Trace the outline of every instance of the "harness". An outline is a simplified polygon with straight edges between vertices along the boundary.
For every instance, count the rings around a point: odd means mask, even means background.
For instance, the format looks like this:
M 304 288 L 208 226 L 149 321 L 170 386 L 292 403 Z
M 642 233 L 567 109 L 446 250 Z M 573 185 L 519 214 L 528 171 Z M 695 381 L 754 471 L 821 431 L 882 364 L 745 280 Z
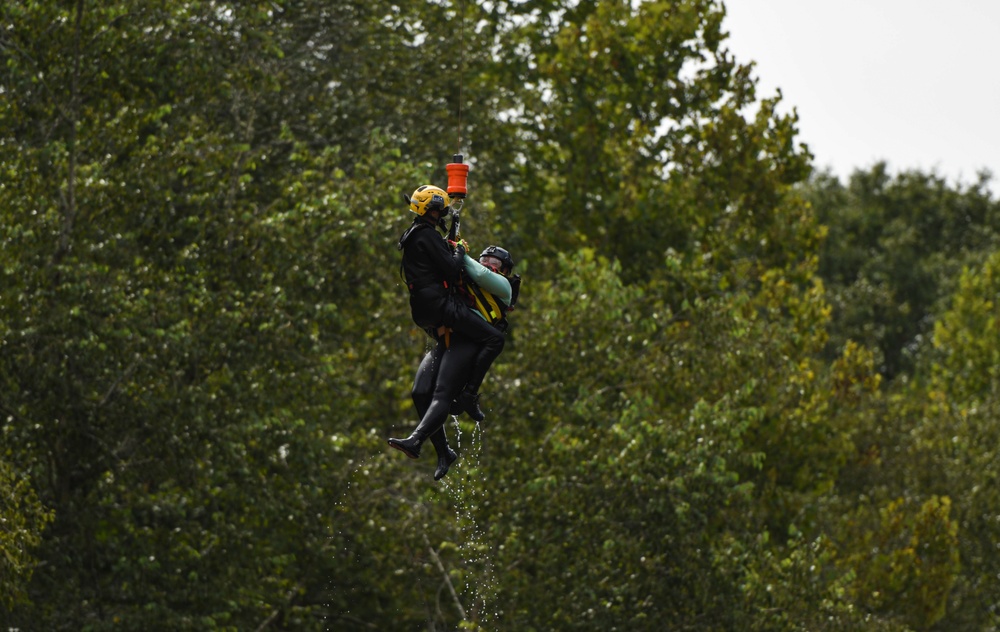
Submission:
M 503 320 L 506 326 L 506 315 L 509 310 L 509 306 L 490 293 L 484 290 L 476 284 L 468 283 L 466 287 L 472 299 L 473 307 L 482 314 L 491 325 L 496 325 Z
M 446 280 L 424 280 L 418 279 L 414 281 L 406 283 L 408 290 L 412 293 L 428 287 L 440 285 L 446 290 L 450 287 Z M 401 276 L 402 274 L 402 265 L 401 267 Z
M 472 282 L 463 286 L 471 300 L 472 307 L 481 313 L 489 323 L 505 333 L 509 326 L 506 315 L 513 310 L 518 298 L 521 278 L 519 274 L 508 278 L 511 288 L 511 301 L 509 305 Z

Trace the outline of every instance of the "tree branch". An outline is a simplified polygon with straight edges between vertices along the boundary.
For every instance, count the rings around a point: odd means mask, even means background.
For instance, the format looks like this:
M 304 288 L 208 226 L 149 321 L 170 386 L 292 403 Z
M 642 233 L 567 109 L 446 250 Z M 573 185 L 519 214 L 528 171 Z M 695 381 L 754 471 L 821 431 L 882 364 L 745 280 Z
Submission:
M 77 137 L 77 124 L 79 116 L 80 101 L 79 88 L 82 52 L 81 39 L 83 8 L 83 0 L 77 1 L 74 31 L 74 54 L 72 74 L 70 80 L 70 102 L 69 109 L 71 117 L 69 121 L 69 161 L 67 179 L 67 189 L 63 225 L 55 260 L 57 264 L 70 249 L 70 241 L 77 211 L 76 204 L 76 176 L 78 156 Z
M 269 616 L 256 628 L 255 632 L 261 632 L 267 628 L 281 613 L 281 608 L 275 608 Z M 284 602 L 290 603 L 298 589 L 298 585 L 289 590 L 285 597 Z
M 459 611 L 462 620 L 466 620 L 466 613 L 445 569 L 438 555 L 427 538 L 426 534 L 422 534 L 425 543 L 436 565 L 443 575 L 445 582 Z
M 99 409 L 106 405 L 112 398 L 123 380 L 131 376 L 139 364 L 140 358 L 137 354 L 135 359 L 133 361 L 122 374 L 118 376 L 103 397 L 97 407 Z

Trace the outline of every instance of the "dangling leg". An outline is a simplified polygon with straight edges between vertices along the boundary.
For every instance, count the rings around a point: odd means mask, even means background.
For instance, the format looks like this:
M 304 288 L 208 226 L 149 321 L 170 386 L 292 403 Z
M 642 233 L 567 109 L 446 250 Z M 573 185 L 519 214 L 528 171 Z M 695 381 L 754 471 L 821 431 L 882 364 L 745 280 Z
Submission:
M 436 406 L 436 401 L 431 404 L 424 416 L 409 437 L 405 439 L 389 438 L 387 443 L 392 447 L 401 451 L 410 458 L 416 459 L 420 457 L 421 447 L 424 441 L 440 430 L 446 419 L 448 412 L 448 407 Z
M 434 390 L 442 355 L 446 348 L 445 343 L 439 340 L 435 348 L 426 354 L 417 371 L 411 393 L 412 399 L 419 417 L 423 418 L 427 411 L 433 398 Z M 449 447 L 444 426 L 432 435 L 430 439 L 436 451 L 438 464 L 434 474 L 435 480 L 439 480 L 446 475 L 451 465 L 459 456 Z
M 445 476 L 448 472 L 450 467 L 458 457 L 457 453 L 451 449 L 448 443 L 444 426 L 442 426 L 439 430 L 429 437 L 435 449 L 438 459 L 437 466 L 434 473 L 434 480 L 439 480 Z
M 442 351 L 434 385 L 434 393 L 417 427 L 407 439 L 390 438 L 388 442 L 390 446 L 399 450 L 411 458 L 419 458 L 423 442 L 441 430 L 450 411 L 450 404 L 464 383 L 468 365 L 476 350 L 475 346 L 453 334 L 451 340 L 451 347 Z M 441 438 L 445 440 L 441 447 L 446 447 L 446 439 L 442 431 Z M 427 400 L 420 395 L 421 402 Z M 444 456 L 449 456 L 446 449 Z
M 426 412 L 432 400 L 437 376 L 440 366 L 442 356 L 446 348 L 443 343 L 439 341 L 436 346 L 425 354 L 416 372 L 411 390 L 411 398 L 414 404 L 418 418 L 422 418 Z
M 423 419 L 432 400 L 434 387 L 441 360 L 445 347 L 442 341 L 438 339 L 436 346 L 425 354 L 420 363 L 416 372 L 411 390 L 411 398 L 414 404 L 419 419 Z M 388 442 L 390 446 L 402 450 L 409 458 L 419 458 L 419 448 L 415 453 L 399 446 L 399 440 L 390 438 Z M 433 336 L 433 331 L 429 329 L 428 333 Z
M 468 377 L 464 388 L 457 397 L 457 405 L 466 412 L 476 421 L 481 421 L 486 417 L 479 406 L 479 388 L 493 362 L 503 350 L 505 339 L 502 333 L 477 315 L 467 310 L 463 315 L 456 319 L 453 329 L 468 337 L 472 342 L 476 343 L 479 349 L 468 370 Z
M 437 380 L 445 382 L 449 387 L 440 391 L 435 390 L 435 398 L 439 398 L 445 402 L 453 401 L 454 393 L 461 385 L 466 378 L 471 367 L 479 353 L 479 347 L 469 339 L 460 334 L 453 334 L 451 340 L 451 346 L 448 352 L 448 361 L 443 365 Z M 438 432 L 431 436 L 438 454 L 438 466 L 433 477 L 438 481 L 446 475 L 450 466 L 457 458 L 457 454 L 447 446 L 445 429 L 443 426 Z

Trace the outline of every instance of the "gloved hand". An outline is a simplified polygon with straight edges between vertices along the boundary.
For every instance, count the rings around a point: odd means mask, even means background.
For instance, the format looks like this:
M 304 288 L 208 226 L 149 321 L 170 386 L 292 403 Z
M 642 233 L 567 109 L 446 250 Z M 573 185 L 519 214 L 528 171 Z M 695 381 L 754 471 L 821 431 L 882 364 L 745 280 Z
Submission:
M 450 240 L 449 243 L 452 247 L 458 254 L 461 257 L 465 255 L 469 249 L 467 242 L 463 239 L 456 242 Z

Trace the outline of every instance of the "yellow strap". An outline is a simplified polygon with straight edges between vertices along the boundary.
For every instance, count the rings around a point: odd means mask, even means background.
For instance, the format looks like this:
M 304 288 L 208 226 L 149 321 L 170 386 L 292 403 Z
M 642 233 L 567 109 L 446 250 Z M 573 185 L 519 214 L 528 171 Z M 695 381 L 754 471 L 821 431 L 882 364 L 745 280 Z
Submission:
M 451 328 L 441 325 L 437 330 L 438 335 L 443 337 L 445 342 L 446 348 L 450 348 L 450 334 L 452 330 Z
M 480 292 L 472 292 L 476 308 L 482 314 L 487 317 L 488 322 L 493 323 L 501 319 L 503 315 L 500 307 L 493 295 L 479 288 Z M 486 300 L 485 305 L 482 299 Z

